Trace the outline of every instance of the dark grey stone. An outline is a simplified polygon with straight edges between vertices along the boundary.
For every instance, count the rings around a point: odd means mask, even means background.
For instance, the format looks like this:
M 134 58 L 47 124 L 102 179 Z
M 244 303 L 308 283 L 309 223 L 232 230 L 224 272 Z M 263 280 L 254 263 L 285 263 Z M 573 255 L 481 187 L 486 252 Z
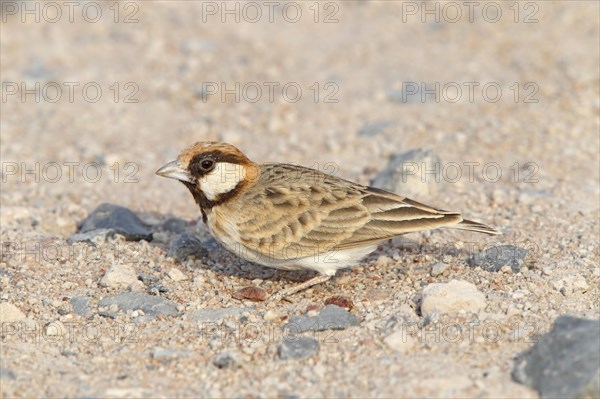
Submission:
M 85 316 L 89 313 L 90 309 L 90 301 L 88 298 L 84 297 L 72 297 L 70 301 L 71 307 L 72 305 L 73 310 L 76 314 L 81 316 Z
M 235 355 L 229 351 L 224 351 L 216 356 L 213 360 L 213 365 L 221 369 L 237 367 L 239 363 Z
M 104 203 L 94 210 L 86 219 L 81 222 L 79 233 L 85 233 L 99 229 L 111 229 L 123 236 L 130 241 L 136 241 L 143 240 L 150 241 L 152 238 L 152 233 L 136 214 L 126 208 L 116 205 Z
M 300 333 L 308 331 L 342 330 L 352 326 L 356 326 L 361 324 L 356 316 L 345 309 L 336 305 L 326 305 L 317 316 L 298 316 L 291 318 L 289 322 L 284 327 L 291 333 Z
M 528 253 L 527 249 L 517 247 L 510 245 L 503 245 L 489 248 L 481 253 L 472 255 L 468 260 L 468 264 L 472 267 L 480 267 L 484 270 L 492 272 L 498 271 L 505 266 L 509 266 L 513 272 L 518 272 L 523 264 Z
M 201 257 L 207 255 L 207 250 L 203 248 L 202 242 L 198 239 L 184 232 L 175 237 L 170 243 L 167 255 L 181 262 L 191 256 Z
M 201 323 L 206 322 L 216 322 L 224 318 L 232 316 L 238 316 L 245 312 L 252 311 L 252 309 L 248 308 L 228 307 L 230 308 L 212 309 L 202 309 L 193 311 L 186 316 L 188 320 L 197 322 Z
M 16 375 L 15 374 L 12 370 L 0 367 L 0 378 L 9 380 L 13 380 L 16 379 Z
M 366 124 L 359 128 L 358 134 L 362 136 L 375 136 L 381 133 L 391 126 L 395 125 L 394 121 L 385 120 L 383 121 L 379 121 Z
M 112 319 L 116 319 L 118 315 L 116 312 L 104 311 L 99 311 L 98 314 L 99 316 Z
M 542 398 L 600 398 L 600 320 L 591 320 L 568 316 L 560 316 L 549 333 L 540 337 L 537 343 L 530 349 L 517 356 L 512 374 L 513 379 L 537 390 Z
M 161 227 L 163 230 L 175 233 L 180 233 L 184 232 L 189 224 L 186 220 L 181 219 L 177 218 L 170 218 L 161 224 Z
M 154 316 L 159 315 L 174 316 L 178 314 L 175 303 L 167 299 L 157 296 L 152 296 L 144 293 L 136 292 L 127 292 L 104 298 L 99 302 L 99 307 L 106 307 L 115 304 L 122 310 L 124 311 L 141 309 L 146 315 Z
M 97 229 L 82 233 L 76 233 L 71 235 L 67 238 L 67 242 L 71 244 L 77 242 L 86 242 L 93 243 L 97 237 L 102 237 L 103 240 L 113 237 L 116 233 L 116 231 L 112 229 Z
M 278 354 L 280 358 L 284 360 L 291 359 L 301 359 L 309 357 L 315 354 L 319 348 L 319 342 L 315 339 L 311 337 L 297 336 L 292 337 L 286 337 L 281 343 L 278 348 Z
M 441 160 L 438 155 L 431 150 L 425 149 L 416 149 L 394 155 L 382 171 L 376 175 L 371 184 L 374 187 L 405 196 L 417 200 L 425 200 L 436 193 L 445 182 L 442 172 L 442 165 Z

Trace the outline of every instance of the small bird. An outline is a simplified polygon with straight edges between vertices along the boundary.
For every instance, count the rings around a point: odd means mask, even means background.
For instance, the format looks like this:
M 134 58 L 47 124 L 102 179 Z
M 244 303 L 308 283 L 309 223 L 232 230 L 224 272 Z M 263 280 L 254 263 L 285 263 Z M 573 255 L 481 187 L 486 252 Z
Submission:
M 354 266 L 366 255 L 374 251 L 380 242 L 402 234 L 445 227 L 495 235 L 500 233 L 493 228 L 478 222 L 463 219 L 460 213 L 440 210 L 384 190 L 365 186 L 308 168 L 284 163 L 256 163 L 247 158 L 239 149 L 230 144 L 218 142 L 197 142 L 180 153 L 177 159 L 162 166 L 155 174 L 181 181 L 190 191 L 214 237 L 226 248 L 246 260 L 273 268 L 285 270 L 312 270 L 318 272 L 317 276 L 302 283 L 279 292 L 273 297 L 281 299 L 329 279 L 340 269 Z

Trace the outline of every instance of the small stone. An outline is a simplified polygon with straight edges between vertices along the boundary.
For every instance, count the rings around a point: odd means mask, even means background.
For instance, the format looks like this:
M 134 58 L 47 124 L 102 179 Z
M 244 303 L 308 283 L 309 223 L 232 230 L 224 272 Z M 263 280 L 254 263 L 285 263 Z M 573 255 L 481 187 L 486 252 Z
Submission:
M 589 289 L 589 285 L 584 277 L 578 274 L 570 274 L 565 276 L 558 276 L 552 279 L 550 283 L 552 287 L 566 296 L 585 292 Z
M 213 360 L 213 365 L 220 369 L 232 368 L 240 366 L 238 359 L 239 356 L 230 351 L 224 351 L 216 356 Z
M 468 263 L 472 268 L 480 267 L 484 270 L 491 272 L 496 272 L 501 271 L 504 266 L 510 267 L 513 272 L 518 272 L 523 264 L 528 253 L 528 250 L 510 245 L 502 245 L 489 248 L 483 252 L 472 256 L 468 259 Z
M 430 275 L 433 277 L 437 277 L 437 276 L 441 275 L 450 268 L 450 265 L 446 263 L 440 262 L 433 264 L 431 267 Z
M 591 320 L 568 316 L 560 316 L 555 322 L 552 330 L 539 338 L 533 347 L 517 356 L 512 374 L 512 378 L 537 390 L 542 398 L 596 398 L 600 396 L 600 320 Z
M 124 264 L 117 263 L 113 263 L 110 269 L 108 270 L 100 281 L 100 286 L 113 288 L 124 287 L 128 286 L 137 280 L 137 275 L 131 266 Z
M 383 132 L 390 127 L 395 125 L 395 121 L 385 120 L 380 121 L 368 123 L 359 128 L 358 133 L 361 136 L 366 136 L 370 137 L 375 136 Z
M 336 305 L 326 305 L 317 316 L 298 316 L 291 318 L 289 322 L 285 327 L 290 331 L 296 333 L 300 333 L 308 331 L 322 331 L 330 329 L 333 330 L 342 330 L 352 326 L 356 326 L 360 324 L 358 318 L 347 310 Z
M 154 347 L 150 354 L 153 359 L 163 362 L 169 362 L 175 359 L 184 356 L 186 356 L 190 353 L 186 350 L 176 350 L 168 348 Z
M 185 220 L 177 218 L 171 218 L 169 219 L 168 219 L 162 223 L 161 228 L 166 231 L 179 234 L 180 233 L 184 232 L 189 223 Z
M 254 286 L 248 286 L 236 291 L 233 295 L 233 298 L 240 300 L 249 300 L 257 302 L 261 301 L 265 301 L 267 299 L 267 295 L 266 291 L 258 287 Z
M 478 290 L 476 286 L 468 282 L 459 280 L 452 280 L 447 283 L 439 283 L 429 284 L 423 291 L 423 297 L 421 305 L 421 315 L 428 316 L 438 313 L 442 314 L 449 313 L 470 312 L 477 313 L 486 307 L 485 295 Z
M 264 314 L 263 319 L 267 321 L 272 321 L 277 320 L 281 318 L 281 315 L 272 310 L 269 310 Z
M 373 179 L 372 186 L 412 198 L 419 199 L 426 199 L 434 195 L 444 182 L 441 171 L 441 161 L 438 155 L 431 150 L 423 149 L 417 149 L 395 155 L 388 163 L 386 167 Z
M 188 277 L 182 272 L 179 269 L 175 268 L 171 268 L 168 273 L 168 275 L 173 281 L 178 282 L 183 281 L 188 279 Z
M 144 292 L 146 291 L 146 287 L 142 281 L 138 280 L 136 280 L 129 285 L 128 289 L 132 292 Z
M 404 353 L 408 352 L 416 346 L 416 339 L 406 333 L 406 331 L 397 331 L 386 337 L 384 341 L 389 347 L 399 352 Z
M 48 323 L 45 328 L 45 335 L 48 336 L 63 336 L 66 332 L 67 331 L 65 325 L 61 322 L 59 320 Z
M 350 311 L 354 308 L 354 306 L 353 302 L 349 298 L 342 296 L 333 296 L 325 300 L 325 305 L 336 305 L 342 308 L 344 308 Z
M 171 257 L 180 262 L 181 262 L 190 257 L 194 256 L 195 258 L 206 256 L 208 252 L 203 246 L 202 242 L 198 239 L 184 232 L 177 236 L 171 241 L 167 255 L 167 256 Z
M 15 374 L 12 370 L 0 367 L 0 379 L 11 380 L 17 379 Z
M 144 293 L 134 292 L 127 292 L 104 298 L 99 302 L 99 307 L 108 307 L 112 305 L 117 305 L 119 309 L 125 311 L 141 309 L 146 314 L 154 317 L 158 315 L 174 316 L 178 314 L 177 308 L 175 303 L 171 301 L 158 296 L 152 296 Z
M 319 349 L 319 342 L 315 339 L 311 337 L 297 336 L 291 336 L 283 339 L 278 348 L 278 355 L 282 360 L 307 358 L 316 354 Z
M 230 308 L 212 309 L 202 309 L 193 311 L 187 314 L 186 317 L 188 320 L 193 321 L 200 323 L 207 322 L 216 322 L 227 317 L 236 316 L 240 316 L 243 312 L 253 311 L 249 308 L 245 308 L 229 307 Z
M 124 236 L 127 241 L 137 241 L 142 240 L 151 241 L 152 237 L 152 233 L 136 214 L 126 208 L 112 204 L 104 203 L 97 208 L 85 219 L 81 222 L 80 226 L 79 233 L 85 233 L 100 229 L 112 229 L 118 234 Z
M 26 317 L 21 310 L 14 305 L 10 303 L 6 302 L 0 302 L 0 326 L 3 323 L 9 323 L 24 320 L 26 319 Z
M 70 313 L 68 306 L 61 306 L 57 309 L 57 313 L 62 316 L 66 315 Z
M 67 242 L 70 244 L 77 242 L 86 242 L 94 244 L 104 241 L 115 236 L 116 232 L 114 229 L 97 229 L 89 231 L 82 233 L 76 233 L 71 235 L 67 238 Z
M 86 316 L 90 310 L 89 308 L 90 302 L 89 298 L 83 297 L 72 297 L 70 301 L 71 306 L 73 310 L 77 315 L 82 316 Z

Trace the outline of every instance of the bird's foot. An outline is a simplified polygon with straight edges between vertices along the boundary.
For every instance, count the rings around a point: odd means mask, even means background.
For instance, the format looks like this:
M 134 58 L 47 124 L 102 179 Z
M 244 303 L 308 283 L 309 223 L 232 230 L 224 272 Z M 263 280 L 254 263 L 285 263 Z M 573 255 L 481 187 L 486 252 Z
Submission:
M 304 282 L 288 288 L 279 291 L 270 296 L 270 301 L 278 301 L 285 300 L 289 302 L 293 302 L 289 297 L 299 292 L 309 288 L 315 285 L 328 281 L 332 276 L 320 274 Z

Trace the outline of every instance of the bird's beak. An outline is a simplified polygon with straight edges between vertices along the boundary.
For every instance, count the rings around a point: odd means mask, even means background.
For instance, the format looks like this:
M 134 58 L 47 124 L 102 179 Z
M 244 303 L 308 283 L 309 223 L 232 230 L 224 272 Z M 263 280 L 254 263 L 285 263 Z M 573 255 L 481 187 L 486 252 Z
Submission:
M 161 176 L 178 180 L 186 182 L 193 183 L 188 172 L 183 166 L 179 160 L 175 160 L 168 163 L 163 166 L 156 171 L 155 174 Z

